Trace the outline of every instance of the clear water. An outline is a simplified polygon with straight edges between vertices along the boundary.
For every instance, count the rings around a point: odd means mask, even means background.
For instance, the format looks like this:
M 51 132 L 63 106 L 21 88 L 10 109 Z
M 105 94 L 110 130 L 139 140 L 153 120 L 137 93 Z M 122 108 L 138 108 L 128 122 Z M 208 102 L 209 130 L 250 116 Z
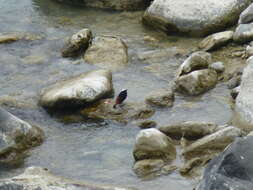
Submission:
M 60 51 L 66 37 L 79 30 L 87 27 L 91 29 L 94 35 L 108 34 L 120 36 L 127 44 L 129 53 L 130 65 L 123 70 L 113 72 L 113 81 L 116 92 L 123 88 L 129 89 L 129 101 L 134 102 L 144 101 L 146 94 L 159 88 L 167 87 L 172 79 L 177 68 L 184 59 L 186 55 L 198 43 L 198 39 L 172 37 L 143 27 L 140 21 L 143 12 L 124 13 L 93 9 L 72 7 L 58 4 L 49 0 L 0 0 L 0 33 L 16 32 L 21 33 L 30 33 L 39 35 L 41 39 L 30 41 L 23 40 L 8 44 L 0 44 L 0 102 L 19 102 L 16 106 L 4 106 L 7 110 L 25 120 L 37 124 L 45 131 L 46 139 L 42 145 L 33 149 L 22 165 L 11 169 L 1 169 L 0 174 L 1 178 L 13 176 L 22 172 L 28 166 L 40 166 L 48 168 L 55 174 L 80 180 L 101 184 L 112 184 L 136 187 L 140 189 L 156 190 L 181 189 L 188 190 L 194 187 L 196 180 L 184 178 L 177 172 L 149 181 L 144 181 L 136 177 L 132 169 L 134 161 L 132 155 L 133 146 L 135 137 L 139 130 L 134 124 L 122 125 L 108 121 L 100 123 L 85 122 L 63 124 L 58 118 L 52 117 L 37 105 L 40 90 L 58 80 L 97 68 L 84 63 L 73 64 L 77 59 L 71 59 L 61 58 Z M 182 121 L 210 121 L 223 124 L 229 121 L 231 116 L 231 109 L 229 103 L 229 93 L 224 84 L 219 84 L 216 88 L 199 97 L 191 98 L 177 95 L 175 103 L 173 108 L 157 110 L 152 119 L 156 121 L 159 126 Z M 171 49 L 172 53 L 167 55 L 165 59 L 148 63 L 138 59 L 138 54 L 152 50 L 166 49 Z M 159 42 L 152 43 L 142 40 L 147 35 L 156 38 Z M 31 65 L 28 60 L 35 58 L 41 60 Z M 181 56 L 175 56 L 175 52 L 181 52 Z

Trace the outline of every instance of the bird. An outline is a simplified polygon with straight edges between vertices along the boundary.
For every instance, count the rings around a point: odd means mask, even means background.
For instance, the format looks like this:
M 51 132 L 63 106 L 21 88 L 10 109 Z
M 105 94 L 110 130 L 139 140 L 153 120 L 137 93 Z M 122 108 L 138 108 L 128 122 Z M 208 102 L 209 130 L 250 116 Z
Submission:
M 124 90 L 121 90 L 115 101 L 115 104 L 113 106 L 114 110 L 117 106 L 118 105 L 119 105 L 123 103 L 123 102 L 127 97 L 127 89 L 122 89 Z

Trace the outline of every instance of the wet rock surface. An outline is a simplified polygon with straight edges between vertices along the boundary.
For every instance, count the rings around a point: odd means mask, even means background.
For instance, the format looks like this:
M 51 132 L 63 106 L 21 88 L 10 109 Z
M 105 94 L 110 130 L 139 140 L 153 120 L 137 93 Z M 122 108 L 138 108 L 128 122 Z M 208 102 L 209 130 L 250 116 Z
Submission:
M 251 162 L 253 154 L 252 145 L 253 147 L 253 136 L 244 138 L 239 138 L 233 143 L 223 152 L 219 156 L 215 158 L 210 162 L 205 170 L 203 178 L 200 183 L 200 185 L 195 189 L 200 190 L 210 190 L 217 189 L 215 190 L 234 189 L 240 189 L 247 190 L 253 188 L 252 176 L 253 178 L 253 170 Z
M 38 34 L 33 33 L 17 32 L 11 32 L 9 33 L 5 33 L 1 34 L 0 32 L 0 44 L 2 44 L 14 42 L 20 40 L 28 40 L 26 41 L 38 40 L 43 39 L 41 38 L 43 37 Z
M 235 107 L 236 117 L 234 121 L 235 123 L 239 122 L 240 123 L 242 122 L 245 128 L 250 130 L 251 129 L 252 131 L 253 119 L 253 100 L 252 96 L 253 72 L 253 57 L 250 57 L 247 61 L 247 65 L 245 68 L 243 72 L 241 85 L 240 86 L 240 92 L 237 97 L 236 99 L 236 103 Z
M 94 119 L 105 119 L 117 121 L 123 123 L 127 123 L 132 120 L 145 119 L 146 119 L 152 116 L 155 112 L 151 107 L 144 103 L 135 103 L 127 102 L 123 104 L 118 106 L 117 108 L 113 108 L 114 102 L 115 101 L 111 99 L 107 99 L 99 102 L 98 103 L 81 110 L 81 114 L 89 118 Z
M 211 64 L 210 63 L 209 68 L 214 70 L 218 73 L 221 73 L 225 71 L 225 66 L 223 62 L 215 62 Z
M 197 139 L 202 137 L 213 133 L 220 129 L 220 127 L 216 124 L 215 123 L 201 122 L 187 121 L 189 122 L 185 122 L 172 125 L 159 127 L 159 130 L 172 138 L 179 138 L 184 137 L 190 139 Z
M 243 11 L 240 15 L 238 23 L 240 24 L 244 24 L 251 23 L 253 20 L 253 4 L 249 5 L 251 6 L 247 6 L 249 7 Z
M 28 167 L 24 172 L 24 173 L 15 177 L 6 179 L 1 179 L 0 182 L 0 189 L 7 190 L 36 190 L 40 189 L 47 190 L 53 190 L 57 189 L 61 190 L 65 189 L 72 190 L 78 190 L 76 189 L 83 190 L 116 190 L 120 189 L 125 190 L 138 190 L 134 188 L 128 188 L 113 186 L 106 186 L 93 184 L 89 184 L 68 179 L 53 175 L 49 170 L 44 168 L 38 167 Z
M 41 144 L 44 138 L 44 134 L 41 129 L 35 126 L 32 126 L 26 122 L 20 119 L 8 112 L 1 108 L 0 109 L 0 131 L 1 129 L 0 138 L 0 161 L 1 165 L 4 164 L 8 164 L 10 165 L 15 164 L 19 162 L 24 158 L 24 154 L 26 150 L 35 146 L 37 146 Z
M 233 99 L 236 99 L 240 91 L 240 86 L 238 86 L 232 89 L 230 94 Z
M 49 87 L 42 90 L 39 104 L 46 108 L 53 108 L 76 107 L 84 106 L 97 101 L 104 98 L 111 96 L 113 92 L 112 75 L 110 71 L 106 70 L 96 70 L 87 72 L 77 76 L 61 81 L 57 82 Z
M 212 60 L 212 57 L 210 53 L 202 51 L 198 51 L 193 53 L 181 64 L 181 65 L 178 70 L 177 77 L 181 76 L 182 75 L 187 74 L 193 71 L 203 69 L 209 68 L 208 67 Z
M 174 91 L 173 93 L 172 89 L 159 89 L 161 90 L 157 90 L 149 94 L 146 98 L 146 103 L 147 103 L 152 106 L 163 107 L 171 107 L 173 106 L 174 98 Z
M 141 130 L 138 134 L 136 138 L 135 146 L 133 152 L 134 157 L 136 161 L 148 159 L 161 159 L 167 162 L 169 162 L 175 159 L 176 157 L 176 150 L 173 144 L 172 143 L 171 139 L 161 132 L 158 130 L 153 128 L 151 129 L 147 129 Z
M 84 53 L 89 46 L 91 42 L 92 38 L 92 34 L 91 30 L 87 29 L 82 29 L 70 37 L 67 42 L 64 46 L 61 51 L 62 51 L 62 56 L 65 57 L 74 57 L 81 53 Z
M 233 37 L 233 31 L 224 31 L 226 32 L 221 32 L 213 34 L 203 39 L 199 44 L 199 48 L 204 50 L 205 51 L 209 51 L 214 50 L 220 47 L 225 45 L 231 41 L 232 41 Z
M 163 160 L 159 159 L 145 159 L 136 162 L 133 167 L 133 169 L 137 176 L 143 179 L 147 179 L 146 180 L 155 178 L 156 177 L 163 175 L 167 175 L 171 173 L 175 170 L 177 169 L 177 167 L 173 165 L 166 165 L 166 164 Z
M 163 160 L 159 159 L 144 159 L 146 160 L 141 160 L 135 163 L 133 169 L 137 175 L 137 176 L 141 177 L 149 175 L 155 173 L 159 171 L 161 171 L 162 168 L 165 164 Z
M 243 132 L 238 128 L 231 126 L 229 126 L 219 130 L 216 132 L 206 136 L 196 141 L 188 146 L 184 149 L 182 154 L 186 156 L 192 154 L 201 154 L 206 153 L 210 154 L 213 151 L 222 150 L 228 145 L 236 139 L 236 137 L 239 137 L 243 135 Z
M 118 37 L 110 36 L 98 36 L 93 39 L 92 44 L 87 50 L 85 54 L 84 55 L 84 59 L 87 63 L 97 65 L 100 67 L 115 70 L 122 68 L 123 68 L 128 65 L 128 52 L 126 44 L 119 38 Z
M 248 23 L 250 24 L 240 24 L 236 29 L 233 36 L 233 40 L 238 43 L 243 43 L 248 42 L 253 40 L 253 23 Z
M 194 0 L 187 1 L 181 0 L 166 1 L 162 0 L 155 0 L 147 10 L 144 15 L 144 23 L 148 24 L 157 29 L 160 29 L 166 32 L 170 33 L 174 33 L 179 32 L 189 34 L 195 36 L 204 36 L 213 32 L 222 30 L 228 26 L 234 24 L 237 20 L 240 14 L 251 2 L 250 0 L 245 0 L 241 1 L 233 0 L 224 1 L 212 0 L 205 1 L 199 0 L 198 1 Z
M 12 34 L 2 34 L 4 35 L 0 35 L 0 44 L 3 43 L 8 43 L 16 41 L 20 39 L 18 35 Z
M 137 122 L 138 127 L 142 129 L 154 128 L 158 125 L 157 124 L 155 121 L 149 120 L 143 120 L 145 121 L 141 121 Z
M 100 8 L 106 9 L 123 10 L 131 10 L 129 11 L 138 10 L 142 10 L 146 8 L 150 2 L 149 0 L 120 0 L 122 1 L 114 0 L 106 0 L 102 1 L 98 0 L 56 0 L 59 2 L 63 2 L 68 4 L 81 5 L 89 7 Z
M 179 92 L 189 95 L 198 95 L 203 93 L 213 88 L 214 88 L 217 83 L 218 79 L 217 72 L 211 69 L 204 69 L 200 70 L 194 71 L 188 74 L 178 77 L 175 82 L 175 89 Z

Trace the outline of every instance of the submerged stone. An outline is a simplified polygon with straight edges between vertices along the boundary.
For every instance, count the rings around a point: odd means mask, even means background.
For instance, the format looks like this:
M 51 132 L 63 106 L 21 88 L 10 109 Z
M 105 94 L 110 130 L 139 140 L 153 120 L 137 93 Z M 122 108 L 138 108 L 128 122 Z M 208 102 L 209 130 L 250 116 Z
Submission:
M 152 106 L 163 107 L 171 107 L 173 106 L 174 98 L 174 92 L 170 89 L 160 89 L 162 90 L 157 90 L 149 94 L 146 98 L 146 103 L 147 103 Z
M 96 119 L 105 119 L 114 120 L 119 122 L 126 123 L 132 120 L 145 119 L 146 119 L 152 116 L 155 112 L 151 107 L 144 103 L 135 103 L 127 102 L 114 108 L 113 109 L 114 101 L 111 99 L 107 99 L 99 102 L 82 110 L 81 109 L 81 114 L 89 118 Z
M 97 65 L 100 67 L 109 69 L 113 70 L 117 70 L 118 69 L 123 68 L 128 65 L 128 52 L 126 44 L 120 38 L 112 36 L 98 36 L 92 41 L 92 45 L 89 47 L 84 55 L 84 59 L 87 63 Z

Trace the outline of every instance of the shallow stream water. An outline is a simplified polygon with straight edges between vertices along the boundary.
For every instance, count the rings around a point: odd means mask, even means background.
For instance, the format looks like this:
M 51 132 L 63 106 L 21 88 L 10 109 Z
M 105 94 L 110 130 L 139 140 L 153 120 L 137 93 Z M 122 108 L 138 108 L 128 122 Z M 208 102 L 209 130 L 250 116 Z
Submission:
M 55 117 L 50 116 L 46 111 L 37 106 L 40 90 L 58 80 L 79 74 L 97 68 L 96 66 L 88 65 L 79 59 L 67 59 L 61 57 L 60 50 L 66 38 L 75 32 L 83 28 L 90 28 L 94 36 L 101 35 L 115 35 L 120 37 L 127 43 L 130 63 L 127 68 L 113 72 L 113 82 L 116 93 L 123 88 L 127 88 L 129 93 L 128 101 L 135 102 L 145 101 L 146 94 L 160 88 L 168 87 L 169 83 L 173 78 L 176 70 L 188 54 L 198 43 L 199 39 L 168 36 L 144 27 L 141 23 L 141 16 L 144 12 L 124 12 L 104 11 L 97 9 L 80 8 L 61 5 L 50 0 L 0 0 L 0 33 L 7 33 L 11 32 L 32 34 L 36 36 L 37 40 L 22 40 L 7 44 L 0 44 L 0 103 L 9 111 L 24 120 L 38 125 L 45 131 L 46 139 L 42 145 L 31 150 L 24 163 L 14 168 L 0 168 L 0 178 L 10 177 L 19 174 L 28 166 L 40 166 L 48 168 L 57 175 L 99 184 L 112 184 L 136 187 L 140 189 L 153 190 L 177 189 L 190 190 L 195 186 L 196 180 L 182 177 L 177 171 L 169 175 L 146 181 L 137 178 L 132 170 L 133 162 L 132 152 L 136 134 L 140 129 L 134 124 L 123 125 L 109 121 L 96 123 L 89 121 L 70 123 L 65 123 Z M 229 102 L 229 92 L 224 84 L 220 83 L 216 88 L 201 96 L 193 98 L 177 95 L 173 108 L 159 109 L 151 119 L 155 120 L 159 126 L 184 121 L 210 121 L 219 124 L 225 124 L 230 120 L 232 113 Z M 159 51 L 167 48 L 168 54 L 165 59 L 158 59 L 144 61 L 138 58 L 143 52 L 152 51 Z M 149 36 L 157 40 L 154 42 L 148 42 L 144 40 L 144 36 Z M 180 156 L 174 163 L 180 164 Z

